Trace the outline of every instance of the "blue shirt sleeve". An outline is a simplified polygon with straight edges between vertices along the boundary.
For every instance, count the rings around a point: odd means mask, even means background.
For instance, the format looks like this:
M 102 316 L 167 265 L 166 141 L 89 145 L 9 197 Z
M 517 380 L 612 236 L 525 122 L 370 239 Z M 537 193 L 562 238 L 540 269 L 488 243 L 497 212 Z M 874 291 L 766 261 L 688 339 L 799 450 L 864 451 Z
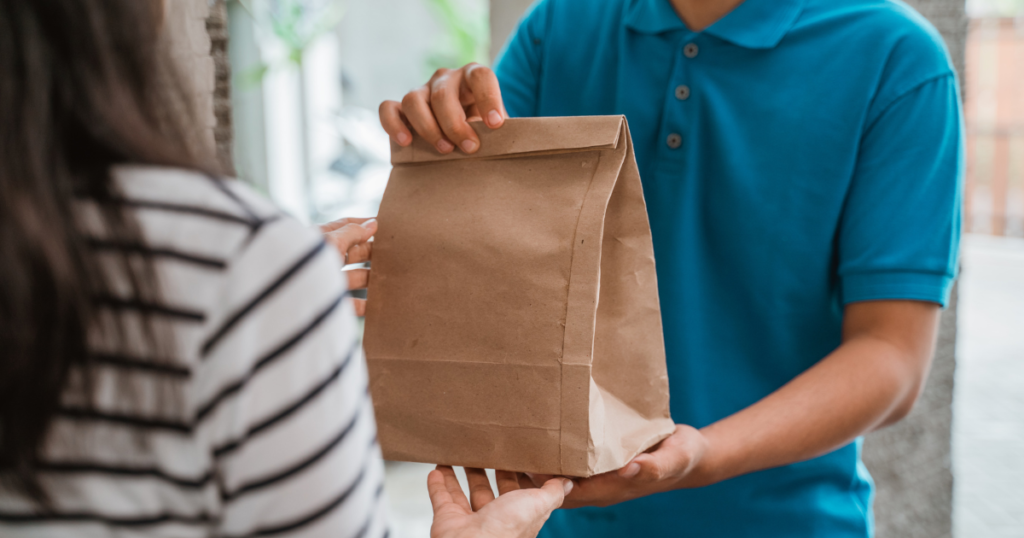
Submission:
M 963 171 L 963 124 L 956 79 L 952 74 L 944 74 L 925 81 L 888 101 L 866 127 L 838 233 L 838 270 L 843 304 L 860 301 L 891 299 L 921 300 L 946 305 L 957 268 L 961 223 L 961 190 Z
M 505 45 L 496 62 L 495 69 L 506 110 L 511 117 L 536 117 L 539 103 L 542 59 L 548 19 L 547 15 L 549 0 L 540 0 L 529 9 Z

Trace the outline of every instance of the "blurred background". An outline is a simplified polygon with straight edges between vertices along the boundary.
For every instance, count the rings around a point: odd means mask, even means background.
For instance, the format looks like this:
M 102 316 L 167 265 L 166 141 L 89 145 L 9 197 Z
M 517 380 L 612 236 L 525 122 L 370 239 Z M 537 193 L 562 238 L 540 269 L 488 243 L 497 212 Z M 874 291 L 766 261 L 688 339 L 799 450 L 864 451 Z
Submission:
M 958 302 L 945 315 L 939 354 L 927 393 L 911 418 L 897 427 L 868 438 L 866 461 L 880 484 L 876 507 L 879 537 L 1024 537 L 1024 0 L 911 0 L 942 32 L 961 71 L 967 127 L 967 181 L 965 187 L 965 236 Z M 196 0 L 209 3 L 203 10 L 214 66 L 213 132 L 222 159 L 233 166 L 238 176 L 271 197 L 286 210 L 309 224 L 347 216 L 375 215 L 390 172 L 388 139 L 377 122 L 377 106 L 385 99 L 399 99 L 410 89 L 423 83 L 438 67 L 455 67 L 474 61 L 489 65 L 530 1 L 520 0 Z M 387 487 L 397 538 L 429 536 L 430 510 L 424 484 L 429 465 L 389 463 Z
M 437 68 L 489 61 L 490 31 L 487 0 L 230 0 L 226 5 L 234 130 L 233 159 L 239 176 L 257 186 L 295 216 L 313 223 L 344 216 L 375 214 L 389 173 L 390 146 L 377 120 L 377 106 L 385 99 L 400 99 L 409 90 L 424 83 Z

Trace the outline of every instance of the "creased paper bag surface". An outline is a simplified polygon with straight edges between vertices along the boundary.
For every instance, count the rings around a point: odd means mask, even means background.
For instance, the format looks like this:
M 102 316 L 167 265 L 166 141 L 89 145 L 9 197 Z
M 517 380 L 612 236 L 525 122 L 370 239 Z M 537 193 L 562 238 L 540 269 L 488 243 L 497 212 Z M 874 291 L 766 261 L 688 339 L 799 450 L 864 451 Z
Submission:
M 673 432 L 653 250 L 642 189 L 624 116 L 510 119 L 496 131 L 473 122 L 482 143 L 479 153 L 441 155 L 418 136 L 409 147 L 392 146 L 393 169 L 378 216 L 367 308 L 365 347 L 381 445 L 387 459 L 586 477 L 618 468 Z

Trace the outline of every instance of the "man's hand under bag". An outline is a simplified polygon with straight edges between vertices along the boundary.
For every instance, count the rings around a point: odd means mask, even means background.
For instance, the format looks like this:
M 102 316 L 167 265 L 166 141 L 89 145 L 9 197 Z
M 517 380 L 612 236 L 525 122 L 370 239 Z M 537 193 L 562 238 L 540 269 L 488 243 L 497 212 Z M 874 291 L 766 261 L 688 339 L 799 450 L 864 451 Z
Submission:
M 583 479 L 576 479 L 572 494 L 566 497 L 563 508 L 574 508 L 584 506 L 607 506 L 657 493 L 682 488 L 700 487 L 714 481 L 705 475 L 701 465 L 709 443 L 701 432 L 689 426 L 677 425 L 675 432 L 649 451 L 639 455 L 621 469 Z M 544 475 L 531 475 L 532 482 L 541 483 L 551 478 Z
M 607 506 L 651 494 L 682 488 L 701 487 L 744 474 L 812 459 L 852 443 L 857 437 L 896 422 L 908 414 L 923 387 L 933 355 L 940 307 L 932 302 L 902 301 L 868 301 L 849 304 L 844 311 L 843 344 L 814 366 L 753 405 L 699 430 L 679 424 L 674 434 L 617 471 L 577 481 L 572 494 L 566 497 L 565 507 Z M 541 482 L 546 476 L 532 476 L 533 482 Z

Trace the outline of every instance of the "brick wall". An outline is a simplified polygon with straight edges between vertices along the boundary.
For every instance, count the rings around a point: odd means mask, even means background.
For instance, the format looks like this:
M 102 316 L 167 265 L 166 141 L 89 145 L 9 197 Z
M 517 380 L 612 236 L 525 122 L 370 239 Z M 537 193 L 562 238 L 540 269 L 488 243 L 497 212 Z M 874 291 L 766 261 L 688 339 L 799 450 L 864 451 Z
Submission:
M 967 141 L 967 181 L 965 187 L 965 231 L 1024 237 L 1024 100 L 1020 97 L 1024 89 L 1024 17 L 1016 18 L 984 18 L 972 20 L 967 41 L 967 51 L 970 67 L 965 78 Z
M 218 158 L 224 171 L 230 174 L 234 174 L 232 151 L 233 143 L 233 128 L 231 98 L 231 69 L 228 54 L 228 13 L 225 0 L 213 0 L 206 21 L 206 28 L 211 40 L 211 54 L 214 64 L 214 81 L 213 108 L 216 121 L 214 135 Z
M 222 1 L 214 1 L 212 9 L 209 0 L 165 0 L 167 30 L 171 41 L 172 53 L 191 86 L 200 121 L 205 125 L 205 144 L 212 149 L 216 148 L 221 161 L 227 171 L 231 170 L 230 149 L 231 145 L 230 114 L 229 70 L 226 55 L 227 47 L 226 15 Z

